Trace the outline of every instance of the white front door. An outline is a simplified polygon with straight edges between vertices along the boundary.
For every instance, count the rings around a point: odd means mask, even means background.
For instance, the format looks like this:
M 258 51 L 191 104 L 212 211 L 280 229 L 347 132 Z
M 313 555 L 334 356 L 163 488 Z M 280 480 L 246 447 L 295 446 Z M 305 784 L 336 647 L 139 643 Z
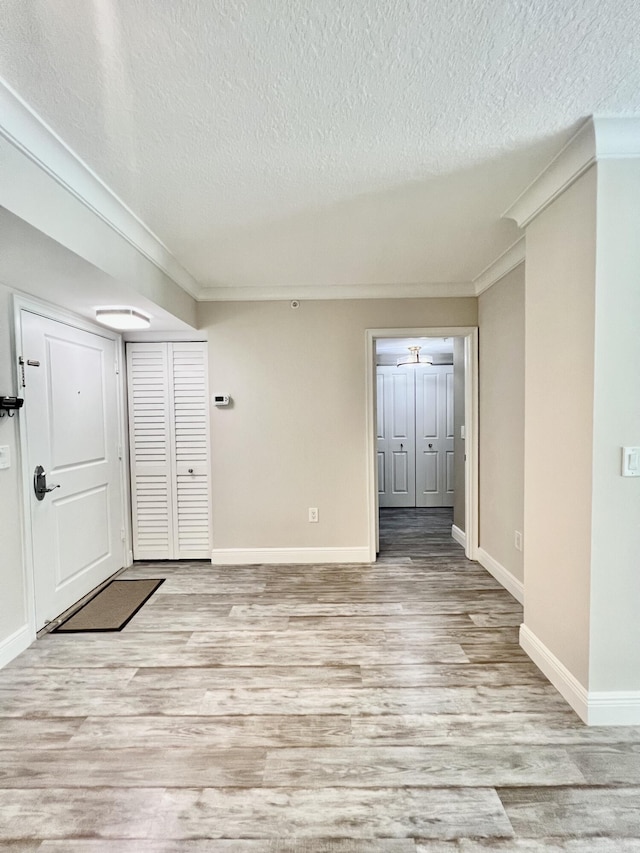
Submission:
M 453 370 L 452 366 L 430 366 L 416 369 L 416 507 L 440 507 L 453 506 L 454 492 L 454 463 Z
M 23 310 L 21 314 L 22 343 L 25 377 L 23 416 L 26 420 L 28 470 L 31 479 L 37 466 L 43 467 L 48 490 L 39 501 L 32 479 L 26 484 L 30 494 L 36 623 L 38 630 L 123 566 L 121 468 L 118 451 L 117 352 L 114 340 Z
M 384 507 L 415 507 L 415 411 L 414 368 L 378 367 L 377 403 L 378 415 L 377 437 L 379 506 Z

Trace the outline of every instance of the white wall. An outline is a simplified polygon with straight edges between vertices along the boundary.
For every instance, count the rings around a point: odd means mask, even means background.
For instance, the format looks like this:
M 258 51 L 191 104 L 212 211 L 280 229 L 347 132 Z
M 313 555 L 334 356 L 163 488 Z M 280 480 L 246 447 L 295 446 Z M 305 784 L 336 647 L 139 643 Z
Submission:
M 28 641 L 18 636 L 23 629 L 26 634 L 27 617 L 25 575 L 22 548 L 22 534 L 20 484 L 20 463 L 18 439 L 19 414 L 10 419 L 5 416 L 0 421 L 0 445 L 9 445 L 11 457 L 11 468 L 0 471 L 0 666 L 14 655 L 14 647 L 21 649 Z M 12 320 L 11 291 L 0 283 L 0 394 L 4 396 L 19 396 L 14 377 L 12 349 Z
M 640 162 L 636 160 L 599 162 L 597 181 L 598 248 L 597 252 L 595 314 L 596 321 L 594 389 L 591 602 L 591 622 L 589 688 L 593 691 L 640 691 L 640 479 L 620 477 L 621 446 L 640 444 Z
M 371 328 L 403 328 L 477 325 L 476 299 L 303 301 L 299 309 L 291 309 L 288 302 L 206 303 L 199 305 L 199 327 L 208 331 L 211 392 L 231 394 L 234 406 L 212 412 L 213 523 L 215 548 L 271 548 L 366 547 L 368 534 L 366 475 L 365 329 Z M 308 524 L 307 507 L 319 507 L 319 524 Z
M 479 492 L 480 514 L 479 546 L 519 581 L 523 581 L 523 553 L 515 549 L 514 532 L 524 530 L 524 342 L 525 309 L 524 266 L 522 264 L 480 295 L 478 302 L 479 346 L 479 437 L 480 453 Z
M 525 625 L 586 689 L 588 685 L 589 659 L 593 434 L 596 213 L 596 170 L 593 166 L 528 226 L 526 237 L 525 425 Z

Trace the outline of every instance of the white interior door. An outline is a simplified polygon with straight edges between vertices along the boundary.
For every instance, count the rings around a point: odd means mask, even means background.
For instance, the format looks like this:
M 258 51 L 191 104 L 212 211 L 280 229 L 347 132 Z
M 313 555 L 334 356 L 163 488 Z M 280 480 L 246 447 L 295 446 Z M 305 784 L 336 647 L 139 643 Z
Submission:
M 25 377 L 24 387 L 28 469 L 32 476 L 38 465 L 44 469 L 48 491 L 38 500 L 33 483 L 29 482 L 34 570 L 34 587 L 37 630 L 53 619 L 124 565 L 121 477 L 119 450 L 116 341 L 24 310 L 21 314 L 22 343 Z
M 132 496 L 133 541 L 134 558 L 138 560 L 169 559 L 173 557 L 174 519 L 172 491 L 174 478 L 169 385 L 168 345 L 162 342 L 141 344 L 127 343 L 127 375 Z
M 438 507 L 453 506 L 454 494 L 454 464 L 453 367 L 449 365 L 422 367 L 416 369 L 416 507 Z
M 377 441 L 378 465 L 378 485 L 379 507 L 415 507 L 415 400 L 413 368 L 379 367 L 377 371 L 378 378 L 377 399 L 378 412 Z
M 209 459 L 209 414 L 206 342 L 167 343 L 127 343 L 127 363 L 133 522 L 134 559 L 201 559 L 211 557 L 211 505 Z

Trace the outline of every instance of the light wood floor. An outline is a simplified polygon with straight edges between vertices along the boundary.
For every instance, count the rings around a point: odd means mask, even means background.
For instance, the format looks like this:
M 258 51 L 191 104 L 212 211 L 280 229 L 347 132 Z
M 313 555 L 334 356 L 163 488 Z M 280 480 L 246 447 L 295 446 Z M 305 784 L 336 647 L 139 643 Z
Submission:
M 383 513 L 381 560 L 374 566 L 271 566 L 216 568 L 204 563 L 137 564 L 125 576 L 168 578 L 121 634 L 46 635 L 0 674 L 0 850 L 66 853 L 321 853 L 475 853 L 479 851 L 582 851 L 591 853 L 640 851 L 640 728 L 586 728 L 518 647 L 519 605 L 449 537 L 451 513 L 389 510 Z M 431 515 L 430 533 L 424 533 L 424 518 Z

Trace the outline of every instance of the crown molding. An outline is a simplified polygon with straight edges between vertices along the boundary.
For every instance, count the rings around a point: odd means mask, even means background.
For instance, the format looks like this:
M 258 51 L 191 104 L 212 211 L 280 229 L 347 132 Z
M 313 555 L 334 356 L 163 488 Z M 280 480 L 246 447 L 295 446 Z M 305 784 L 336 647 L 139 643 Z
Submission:
M 503 214 L 503 218 L 515 219 L 519 227 L 524 228 L 595 163 L 599 160 L 610 159 L 624 159 L 640 157 L 640 117 L 608 117 L 590 116 L 562 149 Z
M 514 269 L 525 261 L 525 238 L 522 237 L 501 255 L 478 275 L 473 281 L 476 297 L 481 294 L 504 277 Z
M 331 286 L 270 286 L 202 287 L 197 295 L 198 302 L 225 301 L 253 301 L 382 299 L 474 297 L 475 291 L 473 282 L 454 282 L 452 283 L 382 284 Z
M 72 195 L 175 283 L 179 287 L 196 299 L 200 286 L 163 243 L 125 203 L 98 177 L 6 82 L 0 77 L 0 135 Z

